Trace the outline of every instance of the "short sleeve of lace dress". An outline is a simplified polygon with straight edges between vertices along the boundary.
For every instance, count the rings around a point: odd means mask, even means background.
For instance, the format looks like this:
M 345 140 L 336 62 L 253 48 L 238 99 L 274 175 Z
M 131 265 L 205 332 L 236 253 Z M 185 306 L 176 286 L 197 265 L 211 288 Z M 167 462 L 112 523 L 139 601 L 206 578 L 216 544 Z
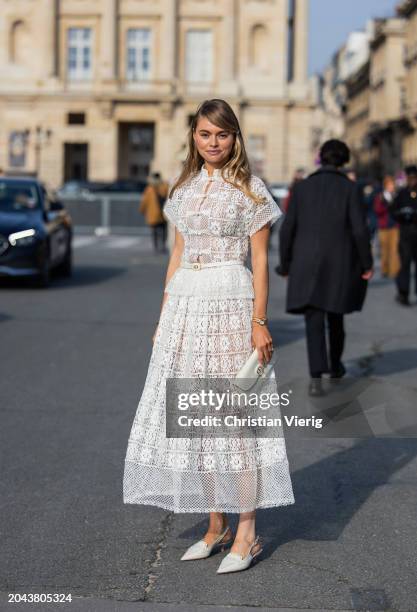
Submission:
M 173 198 L 168 198 L 164 206 L 163 211 L 164 216 L 172 223 L 177 227 L 178 227 L 177 205 L 177 201 Z
M 258 204 L 252 202 L 253 210 L 252 218 L 250 219 L 248 231 L 249 236 L 251 236 L 269 222 L 273 225 L 278 220 L 282 213 L 263 181 L 258 176 L 252 176 L 251 181 L 251 189 L 255 194 L 264 198 L 264 203 Z
M 167 198 L 165 204 L 163 208 L 163 214 L 166 218 L 170 222 L 180 230 L 180 223 L 178 211 L 179 202 L 178 193 L 178 187 L 174 192 L 172 196 Z M 175 176 L 174 178 L 169 181 L 168 188 L 168 193 L 170 193 L 172 188 L 177 181 L 179 176 Z

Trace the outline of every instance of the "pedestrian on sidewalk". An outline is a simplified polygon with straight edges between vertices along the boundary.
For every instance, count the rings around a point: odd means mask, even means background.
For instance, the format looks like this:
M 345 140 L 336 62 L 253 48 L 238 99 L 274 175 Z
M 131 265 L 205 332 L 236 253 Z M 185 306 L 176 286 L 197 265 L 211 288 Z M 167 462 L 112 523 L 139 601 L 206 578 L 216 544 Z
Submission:
M 400 268 L 400 262 L 398 250 L 399 242 L 399 228 L 397 223 L 393 218 L 389 211 L 389 207 L 393 204 L 396 189 L 394 178 L 388 174 L 383 181 L 383 190 L 374 196 L 374 208 L 377 219 L 378 233 L 378 238 L 380 247 L 381 273 L 382 277 L 396 278 Z
M 410 278 L 412 265 L 414 265 L 415 291 L 417 295 L 417 166 L 411 165 L 405 169 L 407 180 L 407 186 L 400 190 L 393 203 L 390 209 L 390 214 L 400 225 L 399 248 L 399 254 L 401 263 L 399 272 L 396 279 L 396 283 L 398 292 L 396 298 L 397 302 L 405 306 L 409 306 Z
M 162 178 L 160 172 L 153 172 L 148 179 L 148 184 L 143 193 L 139 208 L 139 211 L 144 214 L 147 225 L 151 227 L 152 233 L 152 239 L 155 252 L 159 252 L 166 253 L 167 223 L 163 213 L 164 205 L 168 195 L 168 184 Z
M 344 314 L 362 309 L 367 289 L 367 281 L 371 278 L 373 262 L 370 243 L 370 235 L 365 212 L 356 183 L 350 180 L 341 169 L 350 159 L 350 150 L 344 142 L 337 140 L 329 140 L 322 145 L 320 152 L 321 168 L 294 186 L 291 203 L 280 229 L 280 264 L 276 271 L 288 279 L 286 310 L 292 314 L 304 314 L 310 375 L 309 393 L 313 396 L 323 395 L 322 374 L 329 373 L 332 379 L 338 379 L 346 373 L 342 358 L 345 339 Z M 326 319 L 328 326 L 330 354 L 327 354 L 325 327 Z
M 305 172 L 303 168 L 298 168 L 295 172 L 289 188 L 287 196 L 283 199 L 282 208 L 282 210 L 286 213 L 290 204 L 292 192 L 293 189 L 295 184 L 305 178 Z
M 188 134 L 188 151 L 184 168 L 172 187 L 164 212 L 175 227 L 175 245 L 168 264 L 160 317 L 153 339 L 154 343 L 147 376 L 129 438 L 125 461 L 123 488 L 123 503 L 154 505 L 179 513 L 209 513 L 208 529 L 204 537 L 189 548 L 181 558 L 185 561 L 208 557 L 215 547 L 232 544 L 231 551 L 218 567 L 218 574 L 245 570 L 263 549 L 255 530 L 255 509 L 295 504 L 284 436 L 271 438 L 249 437 L 243 432 L 220 438 L 211 433 L 178 438 L 166 437 L 166 378 L 233 379 L 255 350 L 259 364 L 265 366 L 271 359 L 274 348 L 267 323 L 268 273 L 268 246 L 270 227 L 282 214 L 262 180 L 251 172 L 239 123 L 234 111 L 225 100 L 204 100 L 193 117 Z M 231 532 L 226 513 L 239 513 L 239 520 L 235 537 Z M 244 265 L 251 246 L 252 272 Z

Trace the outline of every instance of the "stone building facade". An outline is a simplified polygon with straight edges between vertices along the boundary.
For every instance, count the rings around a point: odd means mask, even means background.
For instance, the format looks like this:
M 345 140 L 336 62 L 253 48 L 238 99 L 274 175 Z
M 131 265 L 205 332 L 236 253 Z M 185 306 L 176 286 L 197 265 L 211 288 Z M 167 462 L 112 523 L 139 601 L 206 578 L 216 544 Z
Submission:
M 406 82 L 406 73 L 404 63 L 404 53 L 406 22 L 401 16 L 376 20 L 374 34 L 370 42 L 369 55 L 367 61 L 352 75 L 346 81 L 346 139 L 352 150 L 354 161 L 359 174 L 381 180 L 385 174 L 395 174 L 401 170 L 403 165 L 403 142 L 408 130 L 407 123 L 404 119 Z
M 184 155 L 184 146 L 190 118 L 202 99 L 217 97 L 227 99 L 238 115 L 255 171 L 270 181 L 288 181 L 296 167 L 312 165 L 311 137 L 314 106 L 307 75 L 308 0 L 0 0 L 0 166 L 8 173 L 37 174 L 54 187 L 69 179 L 110 180 L 121 178 L 144 179 L 150 171 L 160 171 L 169 178 L 177 172 Z
M 374 34 L 370 44 L 368 59 L 358 70 L 345 81 L 346 91 L 345 135 L 348 142 L 352 149 L 356 166 L 360 174 L 380 179 L 386 174 L 395 174 L 401 171 L 405 165 L 417 163 L 417 0 L 406 0 L 397 5 L 397 17 L 376 20 Z
M 402 143 L 405 125 L 403 119 L 405 85 L 404 80 L 405 73 L 403 59 L 405 24 L 404 20 L 399 18 L 392 18 L 380 21 L 371 44 L 370 58 L 369 99 L 369 124 L 367 140 L 368 147 L 372 152 L 372 170 L 374 175 L 381 177 L 387 173 L 394 174 L 400 171 L 402 167 Z
M 370 63 L 369 60 L 345 81 L 346 90 L 345 127 L 346 141 L 351 150 L 351 159 L 352 165 L 360 175 L 364 175 L 368 174 L 372 158 L 372 155 L 368 141 L 370 105 Z
M 347 81 L 355 74 L 360 74 L 360 70 L 369 58 L 370 42 L 374 36 L 375 28 L 375 20 L 369 20 L 363 30 L 356 30 L 351 32 L 342 46 L 334 53 L 330 62 L 319 77 L 320 92 L 318 96 L 318 101 L 316 125 L 317 140 L 321 142 L 331 138 L 346 139 Z M 357 131 L 355 118 L 353 120 L 353 132 Z
M 404 56 L 404 96 L 402 114 L 402 118 L 405 125 L 405 132 L 402 144 L 402 156 L 405 164 L 417 164 L 417 0 L 408 0 L 399 5 L 398 10 L 399 14 L 405 18 L 405 35 Z

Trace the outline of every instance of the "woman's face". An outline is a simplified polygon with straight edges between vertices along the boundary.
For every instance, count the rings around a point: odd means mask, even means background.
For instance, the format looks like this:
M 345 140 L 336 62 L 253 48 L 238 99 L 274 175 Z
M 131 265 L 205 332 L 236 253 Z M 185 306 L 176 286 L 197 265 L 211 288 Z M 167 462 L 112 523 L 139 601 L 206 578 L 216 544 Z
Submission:
M 198 151 L 205 161 L 218 168 L 222 167 L 228 160 L 234 144 L 235 135 L 231 132 L 218 127 L 210 122 L 206 117 L 200 117 L 197 124 L 193 137 Z

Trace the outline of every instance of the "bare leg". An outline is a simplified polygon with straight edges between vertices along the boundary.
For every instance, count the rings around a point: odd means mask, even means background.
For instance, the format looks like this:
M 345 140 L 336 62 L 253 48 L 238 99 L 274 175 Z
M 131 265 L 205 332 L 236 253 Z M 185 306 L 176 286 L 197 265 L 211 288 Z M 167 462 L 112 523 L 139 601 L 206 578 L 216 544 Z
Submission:
M 208 544 L 212 544 L 217 537 L 223 532 L 228 525 L 228 520 L 226 514 L 218 512 L 213 512 L 209 514 L 209 524 L 207 532 L 203 539 Z M 229 527 L 229 529 L 222 540 L 223 544 L 224 543 L 228 542 L 233 538 Z
M 255 529 L 255 523 L 256 511 L 252 511 L 239 514 L 239 523 L 234 542 L 230 550 L 244 557 L 248 555 L 256 536 Z M 252 549 L 251 554 L 258 552 L 261 547 L 261 543 L 257 543 Z

